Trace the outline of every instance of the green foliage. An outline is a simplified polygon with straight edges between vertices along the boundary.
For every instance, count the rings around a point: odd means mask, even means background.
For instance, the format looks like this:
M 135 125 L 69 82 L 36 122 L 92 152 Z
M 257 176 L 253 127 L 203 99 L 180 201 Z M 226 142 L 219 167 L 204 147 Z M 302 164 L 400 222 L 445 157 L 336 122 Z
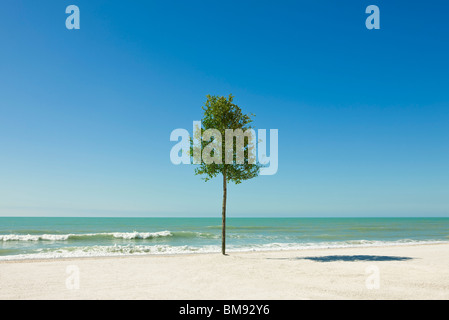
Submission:
M 239 106 L 233 103 L 233 96 L 230 94 L 228 98 L 221 96 L 214 96 L 208 95 L 207 100 L 202 108 L 204 112 L 203 116 L 201 129 L 195 138 L 201 141 L 201 150 L 196 151 L 202 153 L 212 141 L 216 138 L 212 136 L 206 141 L 199 139 L 199 133 L 200 131 L 202 136 L 204 132 L 209 129 L 216 129 L 221 135 L 223 142 L 218 144 L 219 150 L 211 150 L 211 156 L 221 157 L 221 163 L 205 163 L 203 158 L 195 170 L 195 174 L 202 175 L 204 180 L 207 181 L 215 177 L 221 173 L 225 176 L 227 181 L 232 181 L 237 184 L 249 179 L 256 177 L 259 173 L 260 165 L 255 162 L 255 157 L 249 151 L 249 144 L 248 139 L 244 139 L 243 149 L 244 153 L 243 163 L 236 163 L 236 142 L 234 138 L 231 158 L 235 160 L 231 163 L 225 163 L 226 152 L 228 152 L 228 158 L 230 151 L 225 149 L 225 143 L 226 129 L 242 129 L 244 133 L 247 129 L 254 129 L 251 125 L 254 114 L 244 114 Z M 194 147 L 192 143 L 191 155 L 193 155 Z

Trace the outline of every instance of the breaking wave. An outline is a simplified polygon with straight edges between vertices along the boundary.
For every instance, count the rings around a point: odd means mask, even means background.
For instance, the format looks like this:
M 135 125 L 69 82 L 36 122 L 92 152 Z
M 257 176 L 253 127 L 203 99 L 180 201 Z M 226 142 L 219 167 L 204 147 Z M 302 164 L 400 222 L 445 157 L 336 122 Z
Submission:
M 6 242 L 7 241 L 61 241 L 74 240 L 96 238 L 110 238 L 130 240 L 133 239 L 148 239 L 162 237 L 168 237 L 173 235 L 170 231 L 150 232 L 135 232 L 124 232 L 102 233 L 74 234 L 58 234 L 26 235 L 12 234 L 4 235 L 0 235 L 0 241 Z

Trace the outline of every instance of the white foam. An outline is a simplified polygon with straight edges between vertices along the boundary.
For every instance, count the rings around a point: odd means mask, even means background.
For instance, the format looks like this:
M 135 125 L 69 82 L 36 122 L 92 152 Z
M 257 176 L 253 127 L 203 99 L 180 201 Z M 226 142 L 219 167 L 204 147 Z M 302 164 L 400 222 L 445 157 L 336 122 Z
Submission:
M 57 241 L 61 241 L 66 240 L 71 236 L 70 234 L 62 235 L 47 234 L 39 235 L 21 235 L 12 234 L 8 235 L 0 235 L 0 241 L 37 241 L 42 240 Z
M 144 239 L 161 237 L 172 236 L 172 234 L 170 231 L 152 232 L 154 233 L 146 232 L 148 233 L 139 232 L 133 231 L 135 232 L 127 233 L 112 233 L 111 236 L 112 234 L 115 238 L 130 239 Z
M 128 239 L 144 239 L 155 238 L 159 237 L 172 236 L 172 234 L 170 231 L 150 232 L 125 232 L 103 233 L 74 234 L 53 234 L 31 235 L 30 234 L 26 235 L 9 234 L 7 235 L 0 235 L 0 241 L 61 241 L 65 241 L 71 238 L 96 237 L 94 236 L 111 236 L 115 238 Z
M 221 247 L 217 245 L 212 245 L 197 247 L 193 246 L 147 245 L 115 245 L 113 246 L 100 246 L 68 247 L 56 249 L 39 249 L 37 253 L 2 256 L 0 256 L 0 260 L 17 260 L 40 259 L 74 258 L 83 257 L 122 256 L 139 255 L 154 255 L 163 254 L 167 255 L 176 254 L 199 253 L 220 253 Z M 448 241 L 419 241 L 406 239 L 392 242 L 384 241 L 378 241 L 358 240 L 342 242 L 299 243 L 274 243 L 255 245 L 228 245 L 227 252 L 269 251 L 296 250 L 328 248 L 365 247 L 370 246 L 394 246 L 416 244 L 425 244 L 448 243 Z
M 391 241 L 358 240 L 356 240 L 337 242 L 324 242 L 302 243 L 274 243 L 255 245 L 248 247 L 241 246 L 229 247 L 229 251 L 243 252 L 248 251 L 272 251 L 295 250 L 315 249 L 332 248 L 340 248 L 363 247 L 395 246 L 419 244 L 428 244 L 449 243 L 449 241 L 431 240 L 419 240 L 401 239 L 403 240 Z
M 0 260 L 22 260 L 45 259 L 71 258 L 88 257 L 117 256 L 143 255 L 172 254 L 176 254 L 200 252 L 219 252 L 219 246 L 200 247 L 180 246 L 158 245 L 151 246 L 141 245 L 126 245 L 124 246 L 118 245 L 112 246 L 102 246 L 80 247 L 76 247 L 60 248 L 56 250 L 50 250 L 40 249 L 38 253 L 4 256 L 0 256 Z

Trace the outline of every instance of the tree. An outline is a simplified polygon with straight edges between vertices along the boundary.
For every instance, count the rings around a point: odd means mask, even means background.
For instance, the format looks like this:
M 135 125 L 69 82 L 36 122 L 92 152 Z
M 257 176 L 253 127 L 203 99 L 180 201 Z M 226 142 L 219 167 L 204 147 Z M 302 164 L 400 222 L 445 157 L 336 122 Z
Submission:
M 231 181 L 238 185 L 243 181 L 256 177 L 259 173 L 260 165 L 256 163 L 255 148 L 255 133 L 251 126 L 253 114 L 243 114 L 241 108 L 237 105 L 233 103 L 233 96 L 229 94 L 229 97 L 207 95 L 207 100 L 205 104 L 202 108 L 204 112 L 201 128 L 196 128 L 192 144 L 191 153 L 194 157 L 194 163 L 199 164 L 195 171 L 195 175 L 204 175 L 203 179 L 207 181 L 221 174 L 223 179 L 222 227 L 222 254 L 225 255 L 226 241 L 226 218 L 227 184 Z M 195 159 L 195 155 L 201 155 L 201 159 Z M 225 137 L 225 143 L 222 143 L 222 137 Z

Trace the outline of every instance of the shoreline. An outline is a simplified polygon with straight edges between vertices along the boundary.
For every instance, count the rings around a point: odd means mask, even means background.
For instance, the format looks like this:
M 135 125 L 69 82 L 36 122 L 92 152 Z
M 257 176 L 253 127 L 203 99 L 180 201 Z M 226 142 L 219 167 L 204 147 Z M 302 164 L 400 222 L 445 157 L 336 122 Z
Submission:
M 444 241 L 437 240 L 433 241 L 411 242 L 396 242 L 377 244 L 363 244 L 343 246 L 318 246 L 302 247 L 298 249 L 280 249 L 240 250 L 227 250 L 227 255 L 235 254 L 256 253 L 285 252 L 291 252 L 315 250 L 317 251 L 322 250 L 332 250 L 358 248 L 369 248 L 411 246 L 442 245 L 449 245 L 449 241 Z M 212 255 L 221 254 L 220 251 L 209 252 L 189 252 L 167 253 L 130 254 L 81 256 L 66 257 L 36 258 L 0 259 L 0 264 L 5 263 L 34 262 L 44 262 L 66 260 L 64 261 L 83 259 L 118 258 L 143 257 L 157 257 L 159 256 L 164 257 L 175 256 L 198 255 Z
M 216 253 L 197 253 L 154 255 L 116 256 L 0 261 L 0 299 L 117 299 L 204 300 L 235 299 L 240 300 L 263 299 L 273 300 L 288 299 L 449 299 L 449 243 L 365 247 L 327 248 L 296 250 L 237 252 L 231 252 L 226 256 Z M 71 287 L 72 281 L 78 281 L 78 287 Z

